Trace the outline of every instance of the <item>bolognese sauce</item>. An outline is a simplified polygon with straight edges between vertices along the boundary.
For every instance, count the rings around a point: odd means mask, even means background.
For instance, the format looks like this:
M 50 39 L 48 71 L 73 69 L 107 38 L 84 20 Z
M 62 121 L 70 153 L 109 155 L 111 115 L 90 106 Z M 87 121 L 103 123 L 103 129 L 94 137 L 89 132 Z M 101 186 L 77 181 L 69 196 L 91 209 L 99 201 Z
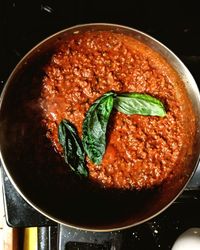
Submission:
M 166 117 L 134 115 L 128 115 L 114 111 L 110 118 L 107 134 L 107 147 L 101 165 L 94 164 L 86 157 L 89 179 L 107 188 L 139 189 L 146 188 L 151 188 L 160 184 L 174 175 L 184 167 L 184 160 L 191 152 L 195 128 L 194 116 L 191 105 L 179 76 L 163 57 L 144 44 L 132 37 L 111 32 L 97 31 L 99 32 L 88 32 L 73 35 L 61 44 L 45 68 L 45 74 L 42 87 L 40 102 L 43 112 L 43 118 L 42 122 L 47 132 L 46 134 L 57 152 L 62 155 L 62 148 L 58 140 L 58 126 L 62 119 L 67 119 L 75 125 L 80 137 L 82 136 L 82 126 L 86 113 L 93 102 L 105 93 L 112 90 L 118 93 L 133 92 L 149 94 L 161 100 L 165 105 L 167 113 Z M 187 113 L 188 117 L 183 116 Z

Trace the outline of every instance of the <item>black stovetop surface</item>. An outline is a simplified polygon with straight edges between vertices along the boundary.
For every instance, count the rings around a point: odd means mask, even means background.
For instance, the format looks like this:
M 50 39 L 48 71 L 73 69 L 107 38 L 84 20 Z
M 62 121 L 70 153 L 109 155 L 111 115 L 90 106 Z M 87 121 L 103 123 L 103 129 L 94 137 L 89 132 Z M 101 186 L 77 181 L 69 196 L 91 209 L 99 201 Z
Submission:
M 9 75 L 15 66 L 24 55 L 35 45 L 43 39 L 52 34 L 62 29 L 78 24 L 97 22 L 103 22 L 120 24 L 129 26 L 145 32 L 154 37 L 171 49 L 186 65 L 194 77 L 199 87 L 200 85 L 200 18 L 198 5 L 198 1 L 173 1 L 172 5 L 169 1 L 146 1 L 142 0 L 138 1 L 108 1 L 103 0 L 99 1 L 66 1 L 62 0 L 54 1 L 48 0 L 36 1 L 2 0 L 0 10 L 1 10 L 0 21 L 2 29 L 1 32 L 1 41 L 4 46 L 0 46 L 0 89 L 2 89 Z M 177 201 L 173 204 L 164 212 L 155 218 L 144 224 L 122 232 L 108 233 L 104 234 L 79 231 L 61 226 L 59 228 L 62 236 L 59 241 L 60 249 L 133 249 L 137 250 L 152 249 L 170 249 L 177 236 L 188 228 L 193 227 L 200 227 L 200 219 L 199 215 L 200 207 L 200 169 L 199 169 L 187 188 Z M 39 226 L 49 230 L 50 226 L 56 226 L 56 224 L 37 212 L 24 201 L 16 191 L 3 171 L 5 205 L 7 220 L 10 226 L 16 227 Z M 85 245 L 80 245 L 84 242 Z

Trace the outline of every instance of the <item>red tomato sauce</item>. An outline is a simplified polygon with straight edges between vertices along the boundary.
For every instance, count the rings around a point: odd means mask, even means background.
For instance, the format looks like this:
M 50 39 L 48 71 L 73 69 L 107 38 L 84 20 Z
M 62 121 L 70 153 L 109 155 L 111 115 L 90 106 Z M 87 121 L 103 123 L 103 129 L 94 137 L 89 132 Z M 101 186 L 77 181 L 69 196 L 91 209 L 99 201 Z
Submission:
M 159 185 L 164 181 L 171 178 L 184 168 L 184 161 L 191 152 L 195 128 L 195 118 L 183 84 L 174 69 L 156 52 L 147 46 L 131 37 L 110 32 L 88 32 L 73 35 L 60 46 L 45 69 L 40 102 L 43 112 L 43 125 L 47 132 L 47 136 L 58 153 L 62 155 L 62 149 L 58 141 L 58 126 L 62 119 L 66 119 L 72 122 L 76 127 L 80 136 L 82 136 L 82 125 L 86 112 L 94 101 L 108 91 L 147 93 L 161 100 L 165 106 L 168 114 L 164 117 L 133 115 L 126 115 L 115 111 L 112 115 L 109 122 L 107 148 L 101 164 L 96 166 L 87 158 L 87 166 L 89 170 L 89 178 L 105 187 L 111 188 L 136 189 L 149 188 Z

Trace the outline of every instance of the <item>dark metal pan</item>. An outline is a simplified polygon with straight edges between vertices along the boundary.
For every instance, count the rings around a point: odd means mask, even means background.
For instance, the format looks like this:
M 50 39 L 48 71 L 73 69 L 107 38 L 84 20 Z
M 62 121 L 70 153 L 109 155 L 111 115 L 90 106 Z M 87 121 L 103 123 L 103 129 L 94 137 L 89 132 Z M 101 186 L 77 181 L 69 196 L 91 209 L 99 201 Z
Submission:
M 43 41 L 35 47 L 21 60 L 13 71 L 8 80 L 1 95 L 0 114 L 0 140 L 1 160 L 4 168 L 12 183 L 25 200 L 41 213 L 55 221 L 73 227 L 83 228 L 88 230 L 101 231 L 117 230 L 133 226 L 144 222 L 160 213 L 170 205 L 180 194 L 184 189 L 193 174 L 195 170 L 199 159 L 200 145 L 200 96 L 196 83 L 188 70 L 184 65 L 170 50 L 153 38 L 137 30 L 122 26 L 110 24 L 87 24 L 73 27 L 62 31 L 55 34 Z M 41 113 L 36 101 L 40 94 L 41 86 L 41 80 L 43 76 L 42 69 L 53 53 L 58 45 L 65 39 L 75 32 L 83 32 L 90 30 L 111 30 L 133 36 L 158 52 L 168 61 L 181 77 L 190 98 L 196 118 L 196 134 L 195 143 L 191 157 L 185 161 L 185 170 L 169 182 L 165 183 L 162 187 L 152 190 L 138 191 L 110 190 L 100 188 L 86 181 L 82 181 L 69 172 L 64 171 L 63 160 L 55 152 L 45 136 L 45 131 L 40 127 Z

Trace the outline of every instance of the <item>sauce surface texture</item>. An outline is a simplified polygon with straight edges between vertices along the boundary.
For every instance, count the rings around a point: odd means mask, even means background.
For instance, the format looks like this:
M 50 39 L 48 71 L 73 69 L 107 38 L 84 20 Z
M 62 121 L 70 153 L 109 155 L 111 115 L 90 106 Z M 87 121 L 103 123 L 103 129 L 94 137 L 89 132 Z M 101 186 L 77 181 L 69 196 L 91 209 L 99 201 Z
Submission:
M 81 138 L 82 135 L 82 125 L 86 112 L 94 101 L 108 91 L 145 93 L 160 99 L 165 105 L 167 112 L 165 117 L 134 115 L 127 115 L 114 111 L 110 118 L 107 137 L 107 148 L 101 165 L 96 165 L 86 158 L 90 179 L 106 187 L 129 189 L 134 188 L 138 189 L 149 188 L 159 185 L 164 181 L 171 178 L 184 168 L 184 161 L 191 153 L 195 128 L 195 120 L 192 109 L 182 82 L 177 74 L 167 62 L 155 51 L 131 37 L 115 33 L 103 32 L 89 32 L 73 35 L 61 45 L 52 57 L 50 62 L 45 68 L 40 102 L 43 112 L 43 125 L 47 131 L 47 135 L 56 151 L 62 155 L 62 149 L 58 141 L 58 126 L 62 119 L 66 119 L 72 122 L 76 127 Z

